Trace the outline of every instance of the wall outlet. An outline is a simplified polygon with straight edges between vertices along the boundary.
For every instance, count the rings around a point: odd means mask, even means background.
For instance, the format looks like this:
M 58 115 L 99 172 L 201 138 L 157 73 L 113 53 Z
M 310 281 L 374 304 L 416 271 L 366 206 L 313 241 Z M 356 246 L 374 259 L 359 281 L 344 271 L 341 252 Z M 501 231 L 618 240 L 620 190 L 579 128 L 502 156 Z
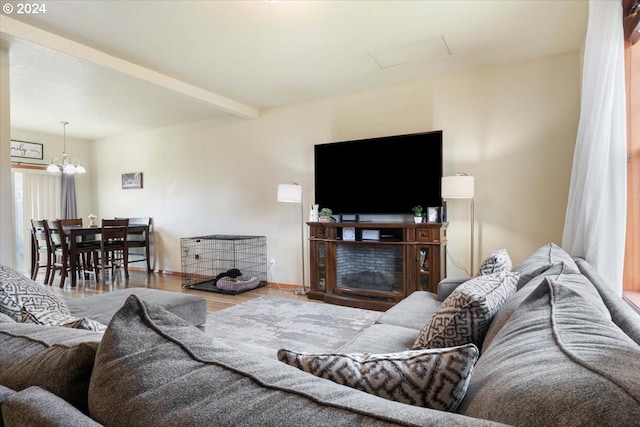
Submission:
M 269 262 L 269 266 L 270 268 L 274 268 L 276 266 L 276 262 L 275 258 L 271 258 Z

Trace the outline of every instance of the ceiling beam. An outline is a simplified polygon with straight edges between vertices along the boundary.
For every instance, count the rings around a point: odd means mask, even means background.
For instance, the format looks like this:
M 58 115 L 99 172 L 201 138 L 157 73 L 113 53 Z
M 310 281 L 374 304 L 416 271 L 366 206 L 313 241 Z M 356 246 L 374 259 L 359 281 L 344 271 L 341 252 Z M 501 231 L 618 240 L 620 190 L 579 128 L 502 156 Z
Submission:
M 197 100 L 230 114 L 244 118 L 259 118 L 259 110 L 256 108 L 163 74 L 153 70 L 130 62 L 55 34 L 40 29 L 0 14 L 0 23 L 1 33 L 28 41 L 128 75 L 170 90 Z

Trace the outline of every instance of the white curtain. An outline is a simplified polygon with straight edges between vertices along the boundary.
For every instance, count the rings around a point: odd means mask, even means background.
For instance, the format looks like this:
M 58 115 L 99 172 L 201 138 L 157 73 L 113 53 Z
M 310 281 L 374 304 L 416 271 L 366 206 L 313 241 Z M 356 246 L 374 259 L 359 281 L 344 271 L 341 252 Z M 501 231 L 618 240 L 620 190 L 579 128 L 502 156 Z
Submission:
M 61 181 L 59 175 L 36 171 L 23 170 L 18 172 L 13 170 L 13 176 L 15 203 L 17 262 L 17 270 L 30 275 L 31 249 L 31 236 L 30 232 L 31 224 L 31 219 L 57 219 L 61 217 L 60 201 L 61 197 Z
M 582 80 L 581 109 L 563 237 L 563 248 L 573 255 L 583 257 L 596 269 L 610 287 L 621 296 L 626 224 L 626 158 L 627 152 L 624 65 L 624 44 L 622 22 L 622 6 L 620 0 L 590 0 L 588 24 L 585 46 Z

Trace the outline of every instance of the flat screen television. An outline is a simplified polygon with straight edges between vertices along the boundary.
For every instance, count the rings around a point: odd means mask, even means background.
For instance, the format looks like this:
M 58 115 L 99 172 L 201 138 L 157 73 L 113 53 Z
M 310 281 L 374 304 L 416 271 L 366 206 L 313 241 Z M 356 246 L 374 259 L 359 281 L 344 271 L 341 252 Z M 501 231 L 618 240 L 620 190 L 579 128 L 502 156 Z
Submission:
M 412 206 L 421 205 L 426 212 L 426 207 L 438 207 L 442 205 L 441 190 L 442 166 L 442 131 L 430 132 L 347 141 L 319 144 L 314 145 L 315 177 L 315 204 L 332 209 L 334 214 L 411 214 Z

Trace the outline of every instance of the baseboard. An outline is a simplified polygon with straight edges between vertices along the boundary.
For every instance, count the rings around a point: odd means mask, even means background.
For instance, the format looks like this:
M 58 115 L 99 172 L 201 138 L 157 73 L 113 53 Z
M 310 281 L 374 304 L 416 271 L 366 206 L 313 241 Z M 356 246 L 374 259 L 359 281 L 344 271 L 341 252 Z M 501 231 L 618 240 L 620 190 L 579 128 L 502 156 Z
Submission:
M 271 282 L 267 282 L 266 287 L 270 288 L 291 290 L 300 289 L 302 285 L 283 283 Z M 172 275 L 179 276 L 183 273 L 180 272 L 159 270 L 154 270 L 152 273 L 167 275 Z M 146 268 L 136 267 L 131 267 L 130 265 L 129 270 L 134 271 L 146 272 Z
M 267 287 L 270 288 L 280 289 L 293 290 L 301 288 L 301 286 L 299 285 L 271 282 L 267 282 Z

